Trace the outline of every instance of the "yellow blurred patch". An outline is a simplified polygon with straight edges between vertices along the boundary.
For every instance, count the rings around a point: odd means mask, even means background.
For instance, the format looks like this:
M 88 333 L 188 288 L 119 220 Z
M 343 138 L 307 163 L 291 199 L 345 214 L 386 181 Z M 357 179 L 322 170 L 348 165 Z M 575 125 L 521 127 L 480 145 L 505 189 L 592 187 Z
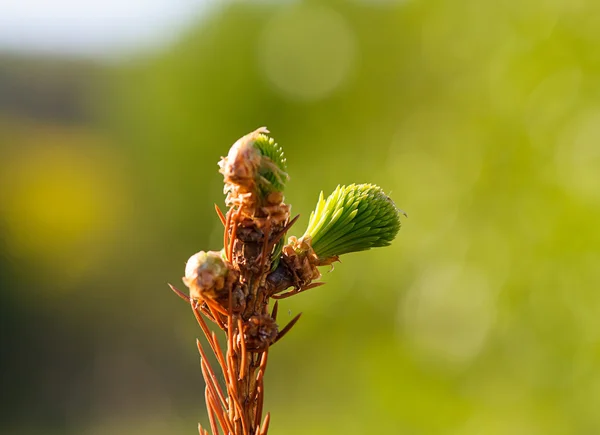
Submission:
M 12 150 L 6 160 L 0 163 L 0 213 L 4 218 L 7 231 L 7 255 L 21 259 L 35 259 L 43 269 L 51 270 L 59 278 L 69 281 L 80 277 L 89 271 L 110 242 L 123 212 L 124 198 L 122 176 L 118 157 L 111 148 L 86 132 L 49 127 L 37 128 L 9 144 Z

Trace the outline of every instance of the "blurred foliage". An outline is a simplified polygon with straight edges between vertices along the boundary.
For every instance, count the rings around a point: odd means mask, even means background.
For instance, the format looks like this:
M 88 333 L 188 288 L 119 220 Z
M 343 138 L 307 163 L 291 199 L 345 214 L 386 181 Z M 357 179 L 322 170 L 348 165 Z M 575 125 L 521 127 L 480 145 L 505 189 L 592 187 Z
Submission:
M 273 348 L 267 379 L 267 410 L 271 410 L 273 434 L 388 433 L 415 434 L 578 434 L 599 432 L 600 294 L 600 193 L 599 4 L 583 0 L 526 0 L 497 3 L 465 0 L 331 2 L 230 3 L 213 10 L 169 48 L 112 65 L 67 66 L 67 71 L 38 65 L 18 70 L 13 59 L 0 60 L 0 272 L 3 357 L 0 364 L 6 379 L 2 419 L 11 434 L 193 433 L 196 420 L 204 418 L 203 387 L 193 339 L 200 334 L 190 312 L 166 287 L 166 280 L 178 284 L 186 259 L 195 251 L 221 248 L 221 227 L 211 204 L 222 204 L 222 181 L 215 164 L 237 138 L 265 124 L 286 153 L 290 178 L 285 195 L 301 218 L 291 234 L 302 235 L 320 190 L 331 191 L 338 184 L 371 182 L 380 185 L 409 216 L 392 247 L 345 256 L 332 273 L 323 273 L 327 285 L 284 302 L 281 321 L 301 310 L 305 315 L 289 336 Z M 75 95 L 75 112 L 63 111 L 47 102 L 69 100 L 55 90 L 58 82 Z M 34 97 L 28 106 L 18 94 Z

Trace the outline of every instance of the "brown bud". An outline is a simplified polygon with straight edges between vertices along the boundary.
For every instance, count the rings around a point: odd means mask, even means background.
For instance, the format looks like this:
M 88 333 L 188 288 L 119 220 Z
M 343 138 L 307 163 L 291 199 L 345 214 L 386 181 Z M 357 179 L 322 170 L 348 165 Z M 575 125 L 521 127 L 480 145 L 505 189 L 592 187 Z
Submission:
M 266 314 L 251 316 L 250 319 L 244 323 L 243 332 L 243 336 L 246 344 L 246 348 L 250 351 L 264 351 L 273 343 L 277 336 L 278 332 L 278 326 L 270 315 Z
M 221 252 L 211 251 L 201 251 L 191 256 L 186 265 L 183 281 L 190 291 L 190 297 L 194 299 L 202 299 L 209 298 L 214 299 L 222 295 L 226 290 L 226 279 L 229 275 L 230 271 L 222 257 Z

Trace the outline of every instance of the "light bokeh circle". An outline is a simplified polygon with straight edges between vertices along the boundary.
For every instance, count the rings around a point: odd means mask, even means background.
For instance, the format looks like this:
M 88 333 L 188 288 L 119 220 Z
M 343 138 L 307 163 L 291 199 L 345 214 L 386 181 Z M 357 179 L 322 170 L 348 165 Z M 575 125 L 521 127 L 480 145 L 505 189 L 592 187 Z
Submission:
M 285 97 L 293 100 L 316 101 L 326 97 L 346 83 L 354 68 L 356 60 L 357 46 L 354 32 L 344 17 L 333 9 L 320 5 L 296 5 L 282 11 L 271 18 L 265 26 L 259 42 L 259 59 L 261 71 L 274 89 Z

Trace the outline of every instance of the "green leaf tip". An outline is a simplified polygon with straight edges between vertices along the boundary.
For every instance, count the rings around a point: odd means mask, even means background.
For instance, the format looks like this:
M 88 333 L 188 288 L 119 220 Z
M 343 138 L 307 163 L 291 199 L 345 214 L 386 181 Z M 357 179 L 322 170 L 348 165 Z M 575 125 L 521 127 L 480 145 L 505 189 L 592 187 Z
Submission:
M 390 245 L 400 229 L 400 213 L 404 214 L 384 192 L 380 187 L 372 184 L 352 184 L 348 186 L 338 186 L 330 196 L 325 200 L 321 191 L 316 208 L 311 214 L 307 230 L 301 239 L 310 242 L 315 253 L 322 261 L 347 253 L 361 251 L 376 247 L 381 247 Z

